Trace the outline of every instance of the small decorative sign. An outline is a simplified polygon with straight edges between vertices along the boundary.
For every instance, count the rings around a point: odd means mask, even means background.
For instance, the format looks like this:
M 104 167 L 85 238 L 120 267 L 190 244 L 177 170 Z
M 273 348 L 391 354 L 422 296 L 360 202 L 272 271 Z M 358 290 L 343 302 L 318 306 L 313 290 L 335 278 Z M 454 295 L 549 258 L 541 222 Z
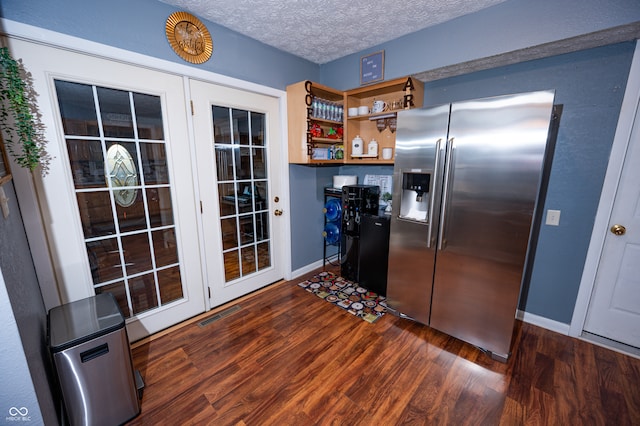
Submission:
M 384 78 L 384 51 L 380 51 L 369 55 L 361 57 L 360 66 L 361 71 L 360 76 L 361 85 L 363 85 L 383 80 Z

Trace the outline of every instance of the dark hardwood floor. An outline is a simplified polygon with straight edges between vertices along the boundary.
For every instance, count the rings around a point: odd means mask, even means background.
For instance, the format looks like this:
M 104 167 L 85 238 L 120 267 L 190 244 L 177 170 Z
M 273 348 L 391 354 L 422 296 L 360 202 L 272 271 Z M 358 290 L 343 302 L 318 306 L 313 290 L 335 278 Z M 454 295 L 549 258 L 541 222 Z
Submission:
M 182 326 L 133 346 L 134 363 L 145 379 L 141 414 L 130 425 L 184 424 L 245 425 L 401 425 L 640 425 L 640 360 L 518 321 L 513 353 L 507 364 L 494 361 L 472 346 L 422 325 L 387 314 L 371 325 L 301 289 L 296 284 L 303 279 L 277 284 L 237 302 L 239 310 L 200 328 L 199 321 L 215 315 L 215 311 Z

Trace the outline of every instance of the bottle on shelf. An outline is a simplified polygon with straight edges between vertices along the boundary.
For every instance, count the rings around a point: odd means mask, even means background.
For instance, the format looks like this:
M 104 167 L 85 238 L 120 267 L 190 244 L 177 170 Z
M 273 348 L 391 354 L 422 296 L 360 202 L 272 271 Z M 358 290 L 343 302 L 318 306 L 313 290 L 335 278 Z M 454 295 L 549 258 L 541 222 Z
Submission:
M 314 97 L 312 103 L 312 118 L 313 118 L 338 122 L 342 122 L 344 110 L 342 105 L 336 102 L 329 101 L 318 97 Z

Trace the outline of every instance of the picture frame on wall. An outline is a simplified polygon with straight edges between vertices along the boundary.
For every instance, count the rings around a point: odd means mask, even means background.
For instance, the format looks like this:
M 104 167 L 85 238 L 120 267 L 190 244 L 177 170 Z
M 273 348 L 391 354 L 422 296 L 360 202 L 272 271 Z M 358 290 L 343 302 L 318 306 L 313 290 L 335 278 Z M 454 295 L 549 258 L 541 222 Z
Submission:
M 360 84 L 365 85 L 384 80 L 384 50 L 367 55 L 361 57 L 360 64 Z

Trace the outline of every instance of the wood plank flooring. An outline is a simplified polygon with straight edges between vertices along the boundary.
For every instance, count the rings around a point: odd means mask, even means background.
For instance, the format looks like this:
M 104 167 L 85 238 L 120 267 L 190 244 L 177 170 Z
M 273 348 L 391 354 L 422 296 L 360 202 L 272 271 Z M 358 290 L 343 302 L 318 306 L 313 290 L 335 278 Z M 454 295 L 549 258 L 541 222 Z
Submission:
M 242 309 L 203 327 L 193 322 L 133 347 L 135 369 L 139 369 L 145 380 L 141 414 L 130 425 L 192 424 L 231 425 L 599 425 L 640 425 L 640 360 L 518 321 L 513 354 L 507 364 L 494 361 L 472 346 L 422 325 L 387 314 L 371 325 L 301 289 L 296 284 L 304 278 L 278 284 L 238 302 Z

